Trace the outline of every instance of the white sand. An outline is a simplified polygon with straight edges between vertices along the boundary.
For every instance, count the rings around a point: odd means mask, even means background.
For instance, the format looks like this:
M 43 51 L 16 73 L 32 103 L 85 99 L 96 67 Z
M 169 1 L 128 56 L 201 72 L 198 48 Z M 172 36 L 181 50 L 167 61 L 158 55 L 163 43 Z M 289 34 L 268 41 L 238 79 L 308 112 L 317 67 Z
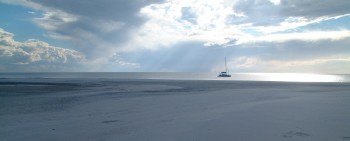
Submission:
M 292 141 L 296 140 L 315 141 L 343 141 L 350 140 L 350 83 L 292 83 L 270 82 L 234 82 L 212 81 L 183 81 L 149 80 L 55 80 L 1 80 L 0 89 L 0 141 L 114 141 L 245 141 L 276 141 L 285 140 Z

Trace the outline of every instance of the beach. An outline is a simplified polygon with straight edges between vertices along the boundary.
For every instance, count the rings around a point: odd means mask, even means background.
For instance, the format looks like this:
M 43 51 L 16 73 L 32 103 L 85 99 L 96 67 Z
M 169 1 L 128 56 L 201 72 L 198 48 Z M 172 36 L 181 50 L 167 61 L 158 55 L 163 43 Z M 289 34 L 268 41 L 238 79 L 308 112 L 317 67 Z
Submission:
M 0 79 L 0 141 L 7 141 L 112 141 L 245 141 L 278 141 L 283 140 L 294 141 L 343 141 L 350 140 L 350 82 L 277 82 L 253 81 L 186 80 L 124 79 L 91 78 L 87 79 L 49 78 L 14 78 L 12 79 Z

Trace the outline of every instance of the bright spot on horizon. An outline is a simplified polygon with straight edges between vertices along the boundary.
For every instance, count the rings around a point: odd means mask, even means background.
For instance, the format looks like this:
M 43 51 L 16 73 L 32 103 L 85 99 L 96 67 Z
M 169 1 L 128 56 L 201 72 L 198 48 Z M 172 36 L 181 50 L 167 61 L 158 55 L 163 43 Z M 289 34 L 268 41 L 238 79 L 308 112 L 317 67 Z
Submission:
M 342 82 L 344 81 L 342 77 L 335 75 L 316 74 L 295 73 L 294 73 L 253 73 L 248 75 L 257 76 L 260 78 L 265 81 L 275 81 L 292 82 Z

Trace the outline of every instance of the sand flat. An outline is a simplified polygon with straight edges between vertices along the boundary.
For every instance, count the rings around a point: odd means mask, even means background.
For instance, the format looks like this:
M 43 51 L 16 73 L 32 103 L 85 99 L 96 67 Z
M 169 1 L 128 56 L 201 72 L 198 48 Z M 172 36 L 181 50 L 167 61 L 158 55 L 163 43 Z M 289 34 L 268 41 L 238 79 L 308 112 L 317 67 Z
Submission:
M 350 83 L 342 83 L 261 82 L 247 81 L 198 81 L 152 80 L 129 80 L 95 79 L 8 79 L 1 80 L 0 105 L 0 139 L 5 141 L 42 140 L 94 141 L 98 140 L 113 141 L 117 140 L 128 141 L 140 140 L 167 141 L 211 141 L 218 140 L 225 141 L 240 140 L 255 141 L 267 140 L 271 141 L 288 140 L 298 140 L 316 141 L 325 140 L 342 141 L 347 140 L 350 135 Z

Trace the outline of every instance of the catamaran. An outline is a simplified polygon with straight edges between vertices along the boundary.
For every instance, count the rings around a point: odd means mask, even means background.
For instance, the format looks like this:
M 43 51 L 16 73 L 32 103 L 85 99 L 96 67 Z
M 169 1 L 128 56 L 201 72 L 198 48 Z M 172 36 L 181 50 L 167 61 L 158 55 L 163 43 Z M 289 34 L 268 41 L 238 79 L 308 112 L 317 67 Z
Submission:
M 225 71 L 220 73 L 218 76 L 219 77 L 230 77 L 232 76 L 228 73 L 226 59 L 226 55 L 225 57 Z

